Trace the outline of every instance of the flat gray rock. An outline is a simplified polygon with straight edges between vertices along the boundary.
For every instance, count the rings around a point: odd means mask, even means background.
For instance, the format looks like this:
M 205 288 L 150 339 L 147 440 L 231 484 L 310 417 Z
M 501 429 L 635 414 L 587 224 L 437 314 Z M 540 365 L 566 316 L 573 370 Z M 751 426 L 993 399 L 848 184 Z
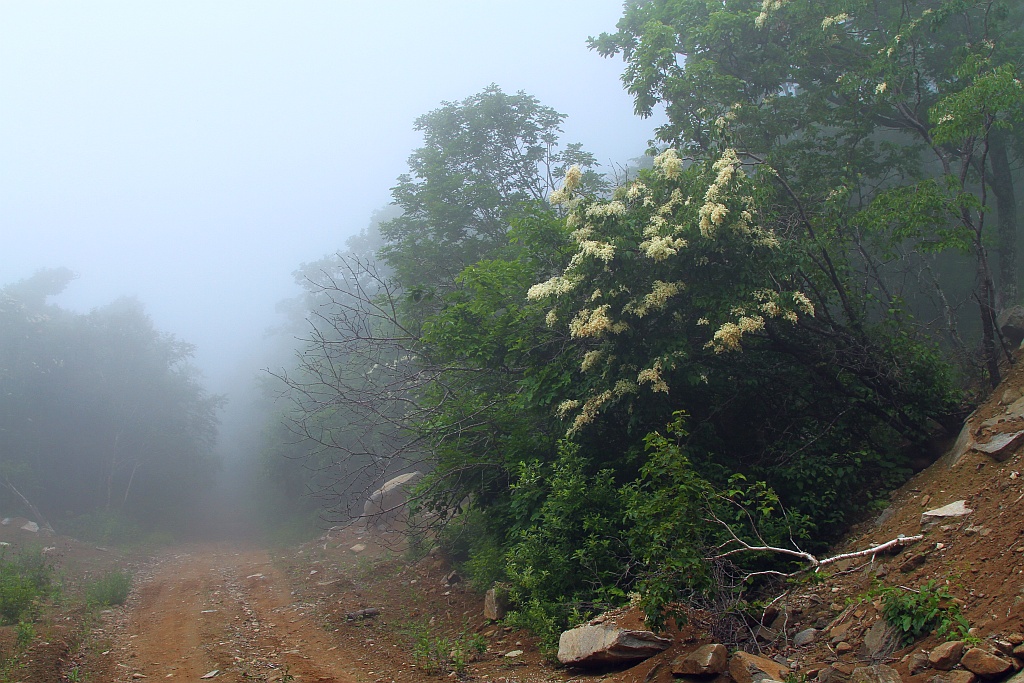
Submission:
M 921 524 L 923 528 L 928 528 L 940 522 L 953 518 L 967 516 L 974 511 L 967 507 L 965 500 L 959 500 L 938 508 L 927 511 L 921 515 Z
M 802 647 L 816 642 L 818 636 L 820 632 L 817 628 L 809 628 L 799 632 L 794 636 L 793 643 L 795 647 Z
M 619 628 L 613 624 L 603 623 L 595 625 L 585 625 L 563 632 L 559 642 L 558 659 L 563 664 L 577 666 L 589 666 L 620 663 L 644 660 L 667 649 L 672 643 L 671 639 L 658 637 L 652 632 Z
M 1006 460 L 1012 453 L 1024 440 L 1024 430 L 1011 433 L 998 434 L 985 443 L 973 443 L 973 449 L 987 454 L 999 461 Z

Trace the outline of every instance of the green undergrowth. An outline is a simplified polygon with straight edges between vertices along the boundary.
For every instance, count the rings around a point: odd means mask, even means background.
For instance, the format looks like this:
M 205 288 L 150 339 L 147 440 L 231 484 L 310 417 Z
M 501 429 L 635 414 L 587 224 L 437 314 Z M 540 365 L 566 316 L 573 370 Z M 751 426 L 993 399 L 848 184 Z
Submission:
M 5 548 L 0 551 L 0 625 L 8 625 L 17 623 L 24 618 L 30 617 L 37 608 L 39 602 L 57 593 L 58 587 L 54 566 L 41 549 L 29 549 L 14 551 Z
M 22 680 L 24 668 L 22 656 L 37 637 L 36 622 L 46 603 L 51 602 L 60 595 L 60 586 L 53 563 L 40 548 L 14 550 L 4 546 L 0 551 L 0 627 L 8 627 L 9 635 L 0 640 L 0 683 Z
M 84 591 L 87 604 L 102 607 L 114 606 L 123 604 L 127 599 L 132 583 L 131 575 L 126 572 L 118 570 L 112 570 L 87 583 Z
M 898 632 L 902 645 L 908 645 L 934 631 L 943 640 L 970 640 L 970 625 L 948 588 L 932 579 L 916 590 L 899 587 L 885 587 L 878 589 L 877 594 L 881 597 L 883 617 Z
M 484 653 L 487 648 L 486 638 L 479 634 L 471 634 L 465 631 L 455 636 L 438 635 L 432 631 L 430 626 L 425 624 L 416 624 L 405 633 L 411 639 L 411 650 L 416 667 L 430 674 L 438 675 L 452 673 L 459 675 L 465 674 L 468 663 L 476 656 Z

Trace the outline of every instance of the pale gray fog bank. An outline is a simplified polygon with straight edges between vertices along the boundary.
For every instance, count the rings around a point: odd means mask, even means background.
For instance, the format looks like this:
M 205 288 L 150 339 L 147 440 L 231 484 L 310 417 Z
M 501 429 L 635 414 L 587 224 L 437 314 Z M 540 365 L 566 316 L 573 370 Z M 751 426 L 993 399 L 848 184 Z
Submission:
M 398 3 L 319 2 L 3 3 L 0 7 L 0 213 L 0 282 L 13 283 L 45 267 L 67 267 L 79 275 L 54 302 L 82 314 L 124 296 L 137 297 L 157 328 L 196 345 L 195 359 L 211 392 L 232 394 L 232 386 L 270 361 L 260 349 L 267 328 L 280 324 L 276 303 L 297 293 L 292 274 L 299 265 L 339 249 L 390 201 L 390 190 L 420 140 L 412 122 L 444 101 L 460 101 L 494 83 L 510 94 L 522 89 L 567 116 L 562 140 L 582 142 L 607 169 L 642 154 L 655 124 L 636 117 L 619 80 L 620 61 L 603 59 L 586 48 L 586 38 L 614 27 L 622 8 L 619 1 Z

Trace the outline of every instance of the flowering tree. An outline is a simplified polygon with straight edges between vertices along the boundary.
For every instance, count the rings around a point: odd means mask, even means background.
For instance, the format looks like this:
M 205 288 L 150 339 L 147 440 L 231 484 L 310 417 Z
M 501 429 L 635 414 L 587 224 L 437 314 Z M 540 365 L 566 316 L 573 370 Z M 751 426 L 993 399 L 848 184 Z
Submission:
M 993 383 L 999 376 L 994 284 L 988 254 L 991 192 L 998 198 L 1003 301 L 1012 302 L 1016 296 L 1015 236 L 1019 228 L 1008 156 L 1020 150 L 1020 112 L 1024 110 L 1019 75 L 1021 60 L 1020 9 L 1001 2 L 903 1 L 884 5 L 858 0 L 819 4 L 797 0 L 740 0 L 724 4 L 702 0 L 639 0 L 628 3 L 617 32 L 593 39 L 591 45 L 605 56 L 621 54 L 627 63 L 623 79 L 641 115 L 649 115 L 657 104 L 664 102 L 669 122 L 658 131 L 660 139 L 704 160 L 720 155 L 723 144 L 734 150 L 745 164 L 759 166 L 772 184 L 778 232 L 798 235 L 815 248 L 805 250 L 837 296 L 835 311 L 856 325 L 915 303 L 917 310 L 941 313 L 952 341 L 958 341 L 957 292 L 938 291 L 931 303 L 917 282 L 931 278 L 935 252 L 955 250 L 972 256 L 977 278 L 966 294 L 978 303 L 986 367 Z
M 879 427 L 906 435 L 922 429 L 926 416 L 940 417 L 955 405 L 955 394 L 935 355 L 905 332 L 897 334 L 898 343 L 885 340 L 895 329 L 885 324 L 855 326 L 830 313 L 839 297 L 825 288 L 831 274 L 811 269 L 816 253 L 804 241 L 778 229 L 771 182 L 756 164 L 743 164 L 735 150 L 727 147 L 717 159 L 687 164 L 673 147 L 656 157 L 653 169 L 619 190 L 609 201 L 574 197 L 575 171 L 551 200 L 567 207 L 574 249 L 563 271 L 529 289 L 529 298 L 547 304 L 546 323 L 566 332 L 577 360 L 576 377 L 557 409 L 570 437 L 592 446 L 590 453 L 599 454 L 608 429 L 634 434 L 623 441 L 627 446 L 669 421 L 674 411 L 685 410 L 701 425 L 704 455 L 719 468 L 762 475 L 789 495 L 788 502 L 842 517 L 838 493 L 841 474 L 823 488 L 802 480 L 812 470 L 872 478 L 897 462 L 888 462 Z M 616 453 L 604 453 L 601 462 L 615 463 Z

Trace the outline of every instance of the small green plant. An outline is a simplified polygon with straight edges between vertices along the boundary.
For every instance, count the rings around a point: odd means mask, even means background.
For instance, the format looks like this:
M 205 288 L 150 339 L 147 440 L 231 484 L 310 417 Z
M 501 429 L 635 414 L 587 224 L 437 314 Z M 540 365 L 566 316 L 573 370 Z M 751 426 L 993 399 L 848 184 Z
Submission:
M 70 683 L 80 683 L 83 679 L 80 669 L 76 666 L 71 669 L 66 675 L 67 679 Z
M 563 631 L 586 622 L 603 609 L 592 605 L 568 605 L 531 599 L 520 604 L 519 609 L 509 612 L 503 621 L 508 626 L 528 631 L 539 638 L 539 649 L 544 656 L 553 660 L 557 653 L 560 635 Z
M 416 637 L 412 648 L 414 662 L 417 667 L 431 674 L 441 673 L 443 664 L 447 660 L 448 650 L 448 641 L 443 638 L 433 638 L 428 630 L 423 630 Z
M 41 550 L 19 552 L 9 557 L 4 551 L 0 551 L 0 625 L 18 623 L 29 611 L 36 600 L 52 592 L 54 586 L 52 566 Z
M 441 636 L 434 637 L 427 626 L 418 626 L 406 633 L 413 637 L 412 650 L 414 662 L 417 667 L 429 674 L 442 674 L 450 671 L 460 675 L 465 673 L 473 653 L 484 653 L 487 648 L 486 639 L 478 633 L 471 636 L 462 635 L 454 639 Z
M 469 639 L 467 643 L 471 650 L 472 650 L 478 654 L 482 654 L 486 652 L 487 648 L 487 640 L 481 633 L 474 633 Z
M 18 623 L 16 631 L 16 642 L 19 649 L 24 649 L 35 639 L 36 633 L 33 623 L 22 621 Z
M 87 585 L 85 593 L 87 602 L 92 605 L 105 606 L 121 605 L 125 602 L 130 591 L 132 579 L 130 575 L 125 572 L 115 570 L 104 574 L 99 578 Z
M 885 587 L 879 590 L 883 605 L 882 612 L 887 622 L 899 632 L 903 644 L 907 645 L 934 630 L 938 636 L 949 640 L 967 638 L 970 626 L 946 586 L 938 584 L 934 579 L 925 583 L 918 591 L 893 587 Z
M 289 665 L 284 665 L 281 677 L 279 679 L 281 683 L 294 683 L 295 679 L 294 675 L 290 673 Z

